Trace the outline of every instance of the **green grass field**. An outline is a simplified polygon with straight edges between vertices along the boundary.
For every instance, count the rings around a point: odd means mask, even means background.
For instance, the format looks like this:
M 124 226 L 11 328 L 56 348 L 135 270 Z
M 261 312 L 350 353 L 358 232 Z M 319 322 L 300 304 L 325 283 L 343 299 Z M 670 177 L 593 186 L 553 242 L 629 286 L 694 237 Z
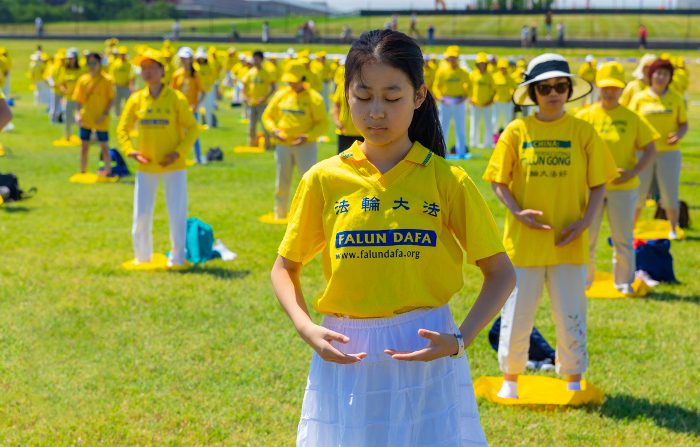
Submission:
M 700 38 L 700 15 L 559 15 L 555 13 L 553 31 L 556 38 L 556 23 L 565 23 L 567 39 L 636 39 L 639 24 L 644 23 L 648 30 L 650 40 L 687 40 Z M 230 34 L 234 24 L 240 34 L 246 36 L 260 36 L 263 21 L 269 21 L 272 36 L 293 36 L 304 21 L 312 17 L 321 36 L 338 37 L 346 23 L 357 36 L 363 29 L 382 28 L 391 17 L 380 17 L 341 16 L 319 17 L 288 16 L 281 18 L 233 18 L 187 19 L 181 21 L 181 34 Z M 478 16 L 419 16 L 418 27 L 424 37 L 430 23 L 436 27 L 436 38 L 463 37 L 498 37 L 520 39 L 520 28 L 525 25 L 537 24 L 540 40 L 545 39 L 544 14 L 511 16 L 496 15 Z M 46 23 L 45 30 L 46 34 L 98 34 L 113 33 L 118 35 L 143 34 L 162 36 L 171 33 L 173 21 L 169 20 L 139 21 L 118 21 L 82 22 L 78 20 L 73 22 Z M 0 33 L 34 34 L 33 24 L 0 24 Z M 409 16 L 401 16 L 399 20 L 399 30 L 406 32 L 409 28 Z
M 37 186 L 40 192 L 29 201 L 0 206 L 0 445 L 63 446 L 280 446 L 293 445 L 311 351 L 296 334 L 273 295 L 268 275 L 284 228 L 259 224 L 256 218 L 272 209 L 274 176 L 273 154 L 233 155 L 232 148 L 246 140 L 239 112 L 220 102 L 220 128 L 203 133 L 203 147 L 220 146 L 225 152 L 225 162 L 188 170 L 189 212 L 213 225 L 215 236 L 240 255 L 235 262 L 214 261 L 185 273 L 132 273 L 120 269 L 120 263 L 132 257 L 130 231 L 134 180 L 104 185 L 75 185 L 67 181 L 78 169 L 78 149 L 52 147 L 51 141 L 62 134 L 62 127 L 49 125 L 45 113 L 33 104 L 24 72 L 32 46 L 29 42 L 5 41 L 16 61 L 11 84 L 16 97 L 15 131 L 0 134 L 0 140 L 11 152 L 0 160 L 0 172 L 15 171 L 24 187 Z M 589 301 L 590 369 L 586 378 L 605 391 L 608 400 L 600 407 L 552 410 L 503 408 L 480 400 L 481 421 L 492 446 L 693 446 L 700 441 L 699 357 L 700 331 L 699 231 L 700 131 L 694 124 L 700 116 L 700 89 L 694 82 L 690 97 L 690 132 L 683 143 L 681 197 L 690 203 L 696 227 L 688 231 L 688 240 L 672 244 L 676 273 L 682 284 L 658 286 L 648 298 Z M 473 377 L 499 374 L 496 357 L 483 332 L 468 350 Z M 489 152 L 477 151 L 478 159 L 461 163 L 473 177 L 502 226 L 504 209 L 481 178 Z M 450 303 L 457 318 L 465 316 L 481 284 L 477 269 L 465 268 L 465 287 Z M 155 213 L 154 236 L 155 250 L 166 251 L 169 245 L 164 197 L 160 190 Z M 308 298 L 318 294 L 324 286 L 318 258 L 305 269 L 302 282 Z M 547 298 L 543 300 L 535 323 L 551 342 L 555 337 Z M 600 238 L 598 268 L 609 271 L 611 250 Z M 321 145 L 320 157 L 330 157 L 336 148 L 334 143 Z M 97 152 L 93 149 L 90 168 L 96 169 Z M 71 42 L 51 42 L 50 46 L 68 46 Z

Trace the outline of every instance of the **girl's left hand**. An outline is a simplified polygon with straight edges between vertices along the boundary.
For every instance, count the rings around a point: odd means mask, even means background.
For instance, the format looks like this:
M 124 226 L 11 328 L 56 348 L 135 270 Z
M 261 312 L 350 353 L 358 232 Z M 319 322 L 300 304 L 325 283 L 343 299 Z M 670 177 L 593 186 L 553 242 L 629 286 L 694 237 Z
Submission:
M 384 349 L 385 354 L 392 356 L 393 359 L 407 361 L 431 361 L 439 358 L 446 357 L 457 354 L 459 347 L 457 340 L 454 334 L 436 332 L 425 329 L 420 329 L 417 334 L 431 342 L 425 348 L 411 352 L 399 352 L 392 349 Z
M 171 164 L 175 162 L 179 157 L 179 153 L 175 151 L 167 154 L 166 155 L 163 160 L 160 164 L 162 167 L 166 167 Z
M 574 240 L 580 236 L 586 229 L 590 224 L 583 219 L 576 221 L 564 229 L 561 233 L 562 239 L 556 243 L 556 246 L 561 247 L 566 245 Z
M 673 145 L 677 144 L 680 140 L 680 138 L 677 134 L 673 133 L 671 135 L 670 133 L 667 139 L 667 144 L 669 145 Z

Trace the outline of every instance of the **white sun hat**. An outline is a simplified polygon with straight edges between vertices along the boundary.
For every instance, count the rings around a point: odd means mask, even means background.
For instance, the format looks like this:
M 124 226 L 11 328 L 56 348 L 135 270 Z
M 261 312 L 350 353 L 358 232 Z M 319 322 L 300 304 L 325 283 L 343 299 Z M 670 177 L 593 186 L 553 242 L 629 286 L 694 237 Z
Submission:
M 568 62 L 563 56 L 553 53 L 544 53 L 531 60 L 524 75 L 524 81 L 518 85 L 513 94 L 513 101 L 516 105 L 527 106 L 536 105 L 528 95 L 528 85 L 552 78 L 566 77 L 571 79 L 573 92 L 567 102 L 573 101 L 582 98 L 591 92 L 592 88 L 591 84 L 577 75 L 571 73 Z
M 193 56 L 193 52 L 191 48 L 185 46 L 178 49 L 177 56 L 180 58 L 192 58 Z
M 633 75 L 636 79 L 640 79 L 640 80 L 644 79 L 644 68 L 651 65 L 657 58 L 657 56 L 653 54 L 647 53 L 641 58 L 637 67 L 633 73 Z

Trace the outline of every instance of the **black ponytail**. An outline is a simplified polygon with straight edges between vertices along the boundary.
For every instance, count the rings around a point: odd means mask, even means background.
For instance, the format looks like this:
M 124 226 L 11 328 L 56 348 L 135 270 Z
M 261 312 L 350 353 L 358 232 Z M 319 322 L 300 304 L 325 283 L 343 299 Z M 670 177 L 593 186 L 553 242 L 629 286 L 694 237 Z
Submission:
M 346 98 L 351 81 L 356 77 L 361 75 L 362 68 L 367 62 L 385 63 L 405 73 L 412 84 L 416 92 L 425 84 L 423 68 L 424 62 L 423 54 L 414 39 L 400 32 L 389 30 L 373 30 L 364 33 L 354 42 L 347 56 L 345 67 L 345 86 Z M 414 111 L 414 115 L 408 130 L 409 139 L 413 142 L 417 141 L 437 155 L 444 157 L 446 150 L 438 114 L 437 104 L 432 94 L 428 91 L 425 99 L 419 108 Z

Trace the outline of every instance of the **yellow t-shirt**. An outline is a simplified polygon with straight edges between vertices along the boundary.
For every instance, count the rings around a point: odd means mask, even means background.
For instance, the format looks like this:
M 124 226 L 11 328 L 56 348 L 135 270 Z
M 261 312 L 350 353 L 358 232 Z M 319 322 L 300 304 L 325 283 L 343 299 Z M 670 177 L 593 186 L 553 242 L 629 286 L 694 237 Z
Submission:
M 278 251 L 281 256 L 296 262 L 307 263 L 320 251 L 327 285 L 323 293 L 312 303 L 319 312 L 362 318 L 388 317 L 418 308 L 432 308 L 446 304 L 463 286 L 464 251 L 470 264 L 504 251 L 494 220 L 483 198 L 465 171 L 448 163 L 418 143 L 414 144 L 404 159 L 383 175 L 368 161 L 356 143 L 343 153 L 318 163 L 303 176 L 294 198 L 286 232 Z
M 332 96 L 332 102 L 338 106 L 338 112 L 339 119 L 343 126 L 343 132 L 341 132 L 339 128 L 336 128 L 335 133 L 339 135 L 352 136 L 362 136 L 354 124 L 351 117 L 345 91 L 344 81 L 336 86 L 336 90 Z
M 586 62 L 579 68 L 578 74 L 579 76 L 590 83 L 595 84 L 595 80 L 597 72 L 597 69 L 592 63 Z
M 125 61 L 121 59 L 118 59 L 109 65 L 109 72 L 116 86 L 123 87 L 129 86 L 130 82 L 134 76 L 133 75 L 132 65 L 129 61 Z
M 470 73 L 470 84 L 471 88 L 470 93 L 470 99 L 475 106 L 487 106 L 492 103 L 495 92 L 494 82 L 491 74 L 487 72 L 482 74 L 477 68 Z
M 634 96 L 638 93 L 649 87 L 643 80 L 636 79 L 628 83 L 625 87 L 619 101 L 623 106 L 629 107 Z
M 72 100 L 73 93 L 78 80 L 82 75 L 86 73 L 85 68 L 74 68 L 62 67 L 58 73 L 58 79 L 56 83 L 59 87 L 64 87 L 63 96 L 68 99 Z
M 492 77 L 495 91 L 493 101 L 499 103 L 511 103 L 512 99 L 512 95 L 518 83 L 516 83 L 510 74 L 504 74 L 499 70 L 492 75 Z
M 113 100 L 115 95 L 115 90 L 114 83 L 111 78 L 100 72 L 95 78 L 90 74 L 85 74 L 80 77 L 77 82 L 71 99 L 80 103 L 80 113 L 83 123 L 82 127 L 88 129 L 99 131 L 108 131 L 110 126 L 110 114 L 107 114 L 105 118 L 98 124 L 95 120 L 102 115 Z
M 287 86 L 280 89 L 272 96 L 262 116 L 263 125 L 270 132 L 279 129 L 288 135 L 288 143 L 302 135 L 306 135 L 309 141 L 313 142 L 327 131 L 328 125 L 328 117 L 322 96 L 317 91 L 308 88 L 297 94 L 292 88 Z
M 427 87 L 432 91 L 436 75 L 437 66 L 433 60 L 428 60 L 430 61 L 425 62 L 423 69 L 424 75 L 424 82 Z
M 618 168 L 629 170 L 633 169 L 637 163 L 636 151 L 645 147 L 650 143 L 658 139 L 659 135 L 648 122 L 648 121 L 636 113 L 621 105 L 611 110 L 604 109 L 600 103 L 596 103 L 576 114 L 577 117 L 591 124 L 602 139 L 606 142 Z M 606 190 L 629 190 L 637 188 L 640 183 L 637 176 L 622 184 L 607 183 Z
M 543 213 L 536 221 L 552 226 L 551 230 L 532 229 L 519 221 L 509 211 L 506 216 L 504 235 L 504 246 L 514 265 L 520 267 L 529 267 L 565 264 L 586 264 L 588 260 L 588 241 L 587 232 L 563 247 L 557 247 L 555 243 L 562 239 L 561 233 L 566 227 L 584 216 L 590 188 L 604 184 L 617 177 L 616 166 L 608 149 L 591 125 L 565 112 L 562 118 L 551 122 L 543 122 L 532 116 L 514 120 L 506 128 L 498 141 L 483 177 L 486 181 L 507 184 L 519 208 L 539 210 Z
M 162 91 L 156 99 L 152 97 L 147 87 L 132 94 L 127 101 L 117 127 L 117 134 L 122 152 L 128 155 L 134 152 L 141 152 L 150 162 L 146 164 L 138 164 L 138 169 L 143 172 L 158 173 L 180 170 L 186 168 L 185 160 L 195 141 L 199 132 L 198 126 L 186 97 L 180 91 L 174 90 L 164 85 Z M 181 155 L 176 161 L 167 167 L 163 167 L 159 164 L 165 156 L 173 151 L 177 151 Z M 130 133 L 134 128 L 134 124 L 137 124 L 138 135 L 136 147 L 132 143 Z
M 214 69 L 210 63 L 200 64 L 196 62 L 196 70 L 199 76 L 202 90 L 205 92 L 209 92 L 214 84 L 216 79 L 216 73 Z
M 649 87 L 647 89 L 635 95 L 629 108 L 634 111 L 645 117 L 658 133 L 660 137 L 656 143 L 656 149 L 660 152 L 675 151 L 680 149 L 678 143 L 672 146 L 667 144 L 667 137 L 678 130 L 679 125 L 688 122 L 686 107 L 681 96 L 673 90 L 668 90 L 662 98 L 655 95 Z
M 263 68 L 262 70 L 254 66 L 243 76 L 242 81 L 244 85 L 244 92 L 250 102 L 255 102 L 260 99 L 267 97 L 275 83 L 275 76 Z
M 201 94 L 205 91 L 199 74 L 195 69 L 193 77 L 185 71 L 184 67 L 180 67 L 173 73 L 171 81 L 171 87 L 182 92 L 187 99 L 190 106 L 191 107 L 198 105 Z
M 432 92 L 438 100 L 446 96 L 451 97 L 465 97 L 469 95 L 469 90 L 470 82 L 469 73 L 462 67 L 453 68 L 448 64 L 442 64 L 436 71 Z

